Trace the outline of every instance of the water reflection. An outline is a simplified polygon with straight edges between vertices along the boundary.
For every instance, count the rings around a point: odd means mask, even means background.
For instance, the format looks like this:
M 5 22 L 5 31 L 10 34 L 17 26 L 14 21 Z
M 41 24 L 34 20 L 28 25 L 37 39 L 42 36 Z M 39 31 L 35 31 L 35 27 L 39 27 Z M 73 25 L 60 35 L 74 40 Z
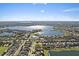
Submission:
M 47 26 L 43 26 L 38 25 L 34 26 L 30 26 L 26 27 L 26 28 L 34 30 L 37 29 L 41 29 L 42 30 Z
M 4 33 L 0 33 L 0 36 L 12 36 L 13 34 L 14 33 L 2 32 Z
M 41 32 L 37 32 L 41 35 L 48 36 L 61 35 L 63 35 L 63 32 L 58 32 L 54 30 L 53 31 L 53 26 L 45 26 L 37 25 L 35 26 L 17 26 L 11 27 L 7 27 L 8 29 L 17 30 L 23 30 L 30 31 L 38 29 L 39 29 L 43 30 Z

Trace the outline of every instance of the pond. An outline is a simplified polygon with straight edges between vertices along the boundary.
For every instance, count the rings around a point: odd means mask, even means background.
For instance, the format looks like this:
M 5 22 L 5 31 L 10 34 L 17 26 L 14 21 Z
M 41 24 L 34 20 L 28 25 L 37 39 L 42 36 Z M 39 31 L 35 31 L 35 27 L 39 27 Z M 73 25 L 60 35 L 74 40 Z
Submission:
M 79 51 L 59 51 L 61 52 L 55 51 L 49 51 L 49 55 L 52 56 L 79 56 Z

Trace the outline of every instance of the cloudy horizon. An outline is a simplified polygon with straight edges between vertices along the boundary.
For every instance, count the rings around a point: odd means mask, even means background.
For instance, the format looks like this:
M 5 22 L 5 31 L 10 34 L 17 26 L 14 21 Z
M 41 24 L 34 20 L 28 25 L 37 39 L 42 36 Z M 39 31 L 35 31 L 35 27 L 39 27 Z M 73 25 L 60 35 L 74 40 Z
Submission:
M 47 4 L 43 3 L 36 3 L 38 4 L 30 3 L 0 3 L 0 21 L 79 21 L 79 4 L 77 3 L 45 3 Z

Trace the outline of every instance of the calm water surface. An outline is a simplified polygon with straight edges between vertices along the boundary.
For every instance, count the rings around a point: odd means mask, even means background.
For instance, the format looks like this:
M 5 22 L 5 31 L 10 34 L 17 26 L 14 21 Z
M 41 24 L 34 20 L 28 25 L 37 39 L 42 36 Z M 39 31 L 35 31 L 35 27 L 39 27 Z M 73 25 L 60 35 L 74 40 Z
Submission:
M 49 55 L 52 56 L 79 56 L 79 51 L 59 51 L 61 52 L 53 51 L 49 51 Z
M 10 27 L 6 27 L 7 29 L 16 30 L 23 30 L 30 31 L 38 29 L 41 29 L 43 31 L 37 33 L 41 34 L 39 35 L 47 36 L 51 36 L 58 35 L 56 36 L 63 35 L 63 32 L 60 32 L 53 30 L 53 26 L 41 26 L 37 25 L 35 26 L 18 26 Z
M 14 33 L 2 32 L 4 33 L 0 33 L 0 36 L 12 36 L 13 34 Z

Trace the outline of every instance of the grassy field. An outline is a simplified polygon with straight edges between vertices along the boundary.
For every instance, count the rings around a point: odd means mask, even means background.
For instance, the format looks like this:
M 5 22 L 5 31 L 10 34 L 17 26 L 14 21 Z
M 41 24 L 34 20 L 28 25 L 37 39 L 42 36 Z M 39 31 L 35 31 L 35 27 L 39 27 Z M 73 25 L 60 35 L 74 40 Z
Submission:
M 48 56 L 48 50 L 44 50 L 44 55 L 47 56 Z
M 5 51 L 6 49 L 7 51 L 8 47 L 0 47 L 0 55 L 4 53 Z
M 54 48 L 56 49 L 52 49 L 52 51 L 70 51 L 74 50 L 75 51 L 79 51 L 79 48 Z

